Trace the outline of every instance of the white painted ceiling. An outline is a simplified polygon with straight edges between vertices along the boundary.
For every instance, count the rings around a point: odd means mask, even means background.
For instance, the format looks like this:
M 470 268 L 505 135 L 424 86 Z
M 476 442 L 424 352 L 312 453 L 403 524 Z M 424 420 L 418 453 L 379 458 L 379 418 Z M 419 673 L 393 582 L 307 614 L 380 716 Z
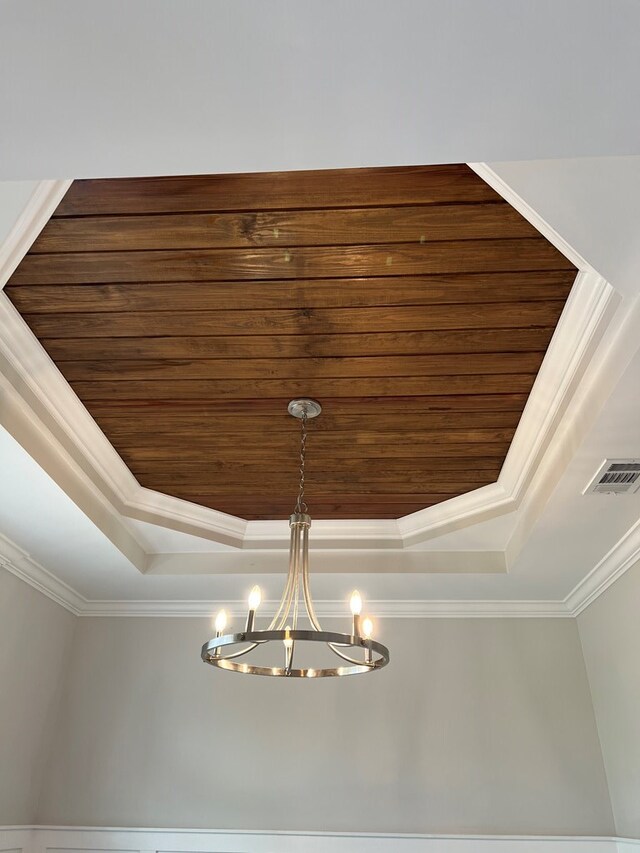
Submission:
M 526 507 L 401 550 L 314 550 L 314 594 L 320 599 L 344 598 L 356 583 L 371 599 L 386 600 L 562 601 L 639 519 L 640 497 L 582 496 L 582 490 L 605 457 L 640 456 L 640 366 L 637 300 L 640 293 L 640 156 L 640 140 L 640 54 L 637 50 L 640 8 L 636 2 L 472 0 L 454 2 L 332 2 L 157 2 L 153 4 L 60 2 L 45 4 L 24 1 L 3 3 L 0 48 L 0 246 L 39 178 L 214 172 L 492 160 L 495 171 L 620 293 L 620 307 L 632 325 L 607 343 L 627 347 L 608 377 L 607 393 L 594 406 L 532 528 L 523 535 Z M 5 430 L 0 430 L 0 531 L 45 568 L 89 600 L 227 601 L 242 598 L 256 578 L 275 599 L 286 560 L 285 550 L 245 551 L 130 519 L 126 525 L 146 551 L 168 555 L 145 574 L 135 567 Z M 486 554 L 485 570 L 469 572 L 464 554 Z M 553 445 L 544 460 L 553 463 Z
M 156 0 L 152 2 L 64 0 L 4 0 L 0 15 L 0 180 L 218 172 L 623 155 L 640 153 L 640 52 L 640 5 L 634 0 L 314 0 Z

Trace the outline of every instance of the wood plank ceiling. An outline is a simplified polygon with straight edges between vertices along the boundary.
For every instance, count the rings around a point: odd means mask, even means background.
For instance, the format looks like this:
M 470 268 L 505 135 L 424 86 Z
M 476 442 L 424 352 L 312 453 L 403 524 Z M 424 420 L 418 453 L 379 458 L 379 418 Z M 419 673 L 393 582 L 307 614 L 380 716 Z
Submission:
M 307 490 L 311 513 L 316 518 L 396 518 L 495 481 L 576 273 L 571 263 L 465 165 L 281 173 L 76 181 L 8 284 L 6 293 L 142 485 L 247 519 L 288 517 L 296 492 L 299 424 L 285 413 L 288 399 L 308 395 L 323 403 L 323 416 L 310 424 Z

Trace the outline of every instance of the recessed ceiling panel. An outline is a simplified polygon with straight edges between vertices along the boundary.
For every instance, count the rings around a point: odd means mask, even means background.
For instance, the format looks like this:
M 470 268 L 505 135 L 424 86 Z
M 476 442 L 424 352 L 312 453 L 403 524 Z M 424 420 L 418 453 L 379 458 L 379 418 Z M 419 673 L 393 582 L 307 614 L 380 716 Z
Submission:
M 573 265 L 466 165 L 305 172 L 76 181 L 6 287 L 6 292 L 142 486 L 249 519 L 287 517 L 296 493 L 299 426 L 285 411 L 291 397 L 312 397 L 323 403 L 323 414 L 309 426 L 307 494 L 314 518 L 397 518 L 495 481 L 575 276 Z

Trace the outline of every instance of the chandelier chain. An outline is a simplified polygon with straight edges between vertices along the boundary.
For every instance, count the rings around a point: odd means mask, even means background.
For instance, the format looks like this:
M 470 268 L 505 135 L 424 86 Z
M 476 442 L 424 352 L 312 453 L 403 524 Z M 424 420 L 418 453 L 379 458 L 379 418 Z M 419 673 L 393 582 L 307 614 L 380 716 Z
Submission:
M 300 469 L 299 490 L 295 508 L 295 513 L 306 513 L 308 508 L 304 499 L 305 477 L 306 446 L 307 436 L 307 414 L 306 409 L 302 411 L 301 422 L 300 464 Z

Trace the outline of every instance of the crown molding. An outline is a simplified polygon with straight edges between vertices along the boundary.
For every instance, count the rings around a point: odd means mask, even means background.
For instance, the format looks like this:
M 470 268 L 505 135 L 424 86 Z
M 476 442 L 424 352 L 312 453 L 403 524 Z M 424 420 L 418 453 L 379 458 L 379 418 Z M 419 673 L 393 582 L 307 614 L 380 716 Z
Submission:
M 572 614 L 567 609 L 563 602 L 512 600 L 503 601 L 455 600 L 388 600 L 367 600 L 367 606 L 377 619 L 472 618 L 571 618 Z M 219 609 L 224 608 L 231 618 L 246 619 L 247 607 L 245 600 L 221 601 L 88 601 L 78 615 L 93 617 L 188 617 L 209 618 Z M 349 615 L 348 602 L 341 600 L 315 600 L 314 605 L 317 616 L 322 619 L 345 618 Z M 268 618 L 275 616 L 279 601 L 266 601 L 260 605 L 260 615 Z
M 12 321 L 17 319 L 24 331 L 33 337 L 5 295 L 0 292 L 0 423 L 64 492 L 139 571 L 145 572 L 149 560 L 143 547 L 119 510 L 112 493 L 93 478 L 77 448 L 52 417 L 49 410 L 42 404 L 34 378 L 42 369 L 36 360 L 26 365 L 18 360 L 12 348 Z M 34 337 L 33 353 L 57 370 Z
M 46 569 L 25 551 L 19 547 L 5 536 L 0 533 L 0 568 L 4 568 L 38 591 L 78 617 L 86 604 L 86 600 L 70 587 Z
M 555 430 L 554 439 L 537 466 L 534 478 L 524 494 L 514 528 L 506 549 L 507 564 L 512 565 L 571 459 L 605 404 L 614 386 L 620 379 L 638 350 L 638 325 L 640 321 L 640 299 L 631 300 L 626 299 L 617 308 L 599 344 L 594 340 L 595 351 L 589 360 L 588 367 L 571 396 L 571 401 Z
M 8 235 L 0 246 L 0 290 L 3 288 L 57 207 L 71 185 L 72 180 L 51 180 L 39 182 Z
M 640 559 L 640 520 L 627 532 L 583 580 L 562 600 L 439 600 L 419 599 L 411 600 L 389 599 L 371 600 L 367 603 L 378 618 L 574 618 L 582 612 Z M 77 616 L 98 617 L 209 617 L 223 605 L 234 618 L 246 617 L 245 600 L 220 601 L 204 600 L 94 600 L 85 598 L 46 569 L 25 551 L 0 533 L 0 568 L 4 568 Z M 317 600 L 315 605 L 319 618 L 342 618 L 346 612 L 346 602 L 342 600 Z M 279 602 L 265 601 L 261 607 L 261 615 L 273 616 Z
M 565 306 L 560 323 L 552 339 L 525 407 L 520 424 L 509 448 L 499 480 L 518 504 L 551 440 L 556 437 L 556 429 L 574 397 L 578 385 L 592 365 L 592 357 L 621 300 L 615 289 L 596 273 L 579 272 Z
M 599 562 L 585 578 L 579 582 L 564 600 L 566 606 L 573 616 L 577 616 L 582 612 L 611 586 L 622 575 L 640 561 L 640 520 L 633 527 L 629 529 Z
M 0 568 L 4 568 L 77 616 L 98 617 L 128 616 L 133 617 L 209 617 L 223 606 L 233 617 L 245 619 L 246 615 L 246 602 L 242 600 L 223 601 L 201 600 L 89 600 L 47 570 L 25 551 L 6 537 L 0 534 Z M 369 600 L 369 605 L 376 618 L 549 618 L 572 616 L 564 602 L 533 600 L 498 601 L 466 600 L 385 600 Z M 341 618 L 348 614 L 348 602 L 341 600 L 316 600 L 315 609 L 320 618 Z M 274 616 L 279 601 L 264 601 L 260 607 L 261 616 Z

